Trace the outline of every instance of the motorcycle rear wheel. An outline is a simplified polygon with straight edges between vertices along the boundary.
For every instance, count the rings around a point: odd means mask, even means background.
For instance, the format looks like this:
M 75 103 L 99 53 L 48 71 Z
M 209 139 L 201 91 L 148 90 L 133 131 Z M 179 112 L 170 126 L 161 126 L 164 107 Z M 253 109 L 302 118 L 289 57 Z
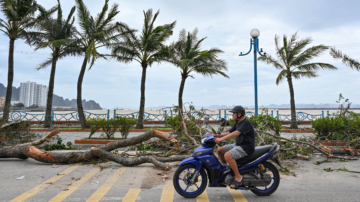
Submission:
M 275 192 L 277 189 L 279 185 L 280 181 L 280 175 L 278 169 L 271 163 L 267 161 L 266 161 L 262 164 L 265 168 L 266 173 L 271 173 L 272 175 L 272 180 L 273 184 L 271 184 L 269 188 L 267 186 L 263 187 L 256 187 L 252 189 L 250 189 L 253 193 L 259 196 L 268 196 Z

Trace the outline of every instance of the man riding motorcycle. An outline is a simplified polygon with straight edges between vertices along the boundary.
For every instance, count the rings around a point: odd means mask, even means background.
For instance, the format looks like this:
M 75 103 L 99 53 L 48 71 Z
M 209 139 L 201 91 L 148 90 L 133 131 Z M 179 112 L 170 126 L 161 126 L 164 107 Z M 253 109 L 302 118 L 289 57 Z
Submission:
M 236 160 L 252 154 L 255 149 L 255 134 L 254 129 L 250 121 L 245 118 L 245 109 L 241 106 L 235 106 L 230 112 L 234 113 L 233 114 L 233 120 L 235 120 L 235 124 L 228 132 L 224 132 L 218 135 L 218 138 L 214 139 L 217 144 L 225 140 L 236 138 L 236 143 L 227 145 L 221 147 L 217 150 L 219 159 L 224 163 L 228 163 L 235 175 L 234 181 L 229 188 L 236 189 L 241 185 L 242 177 L 239 172 Z

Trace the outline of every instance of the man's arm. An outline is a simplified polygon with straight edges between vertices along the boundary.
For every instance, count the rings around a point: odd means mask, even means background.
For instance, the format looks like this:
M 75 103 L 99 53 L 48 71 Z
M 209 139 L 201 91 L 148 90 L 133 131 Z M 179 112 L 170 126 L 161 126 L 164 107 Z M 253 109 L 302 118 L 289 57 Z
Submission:
M 223 137 L 231 133 L 229 132 L 223 132 L 220 134 L 218 134 L 218 137 Z
M 222 137 L 218 138 L 215 139 L 215 142 L 218 143 L 219 143 L 225 140 L 232 139 L 240 135 L 242 133 L 239 131 L 235 131 L 233 132 L 228 134 Z

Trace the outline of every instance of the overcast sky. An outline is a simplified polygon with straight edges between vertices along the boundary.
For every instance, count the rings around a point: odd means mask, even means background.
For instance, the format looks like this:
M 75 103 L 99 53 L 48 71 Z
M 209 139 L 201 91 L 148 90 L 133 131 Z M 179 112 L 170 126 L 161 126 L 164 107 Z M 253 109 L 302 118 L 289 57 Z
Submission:
M 274 35 L 291 35 L 298 31 L 299 38 L 312 37 L 313 41 L 312 45 L 322 44 L 336 47 L 354 58 L 358 59 L 360 51 L 360 19 L 358 13 L 360 2 L 335 0 L 331 1 L 320 0 L 282 1 L 222 1 L 205 0 L 191 1 L 144 1 L 120 1 L 110 0 L 110 4 L 118 3 L 120 12 L 115 20 L 127 23 L 131 27 L 141 31 L 143 20 L 143 11 L 151 8 L 155 11 L 160 10 L 160 14 L 155 24 L 160 25 L 177 21 L 173 36 L 169 39 L 168 43 L 177 40 L 179 31 L 184 28 L 188 31 L 198 28 L 198 37 L 207 37 L 202 46 L 203 50 L 215 47 L 222 49 L 225 53 L 219 56 L 227 62 L 229 79 L 220 76 L 206 77 L 194 74 L 195 79 L 187 78 L 183 98 L 184 102 L 192 101 L 196 106 L 225 105 L 241 104 L 247 106 L 254 105 L 254 83 L 253 54 L 240 57 L 238 54 L 249 50 L 251 29 L 256 28 L 260 30 L 260 46 L 269 55 L 275 56 Z M 86 71 L 83 84 L 83 98 L 87 100 L 96 100 L 102 107 L 111 109 L 116 107 L 138 109 L 140 101 L 140 94 L 141 66 L 137 63 L 124 64 L 113 61 L 98 60 L 90 71 Z M 340 69 L 336 71 L 321 70 L 317 73 L 321 76 L 314 79 L 303 79 L 294 81 L 295 103 L 312 104 L 329 103 L 334 104 L 340 92 L 354 103 L 360 103 L 360 72 L 351 69 L 336 61 L 327 52 L 313 61 L 331 63 Z M 168 63 L 160 63 L 148 68 L 146 84 L 146 107 L 167 106 L 177 104 L 179 87 L 181 78 L 179 69 Z M 33 81 L 47 86 L 50 74 L 50 67 L 39 71 L 35 69 L 40 63 L 49 57 L 50 51 L 45 49 L 35 52 L 21 40 L 17 40 L 15 46 L 15 69 L 13 86 L 20 87 L 20 82 Z M 275 80 L 280 71 L 259 61 L 258 66 L 258 82 L 259 106 L 271 104 L 288 104 L 290 100 L 289 89 L 286 81 L 277 86 Z M 76 99 L 76 85 L 82 61 L 80 57 L 67 57 L 58 62 L 57 67 L 54 93 L 65 98 Z M 0 38 L 0 83 L 7 84 L 8 50 L 9 39 L 2 34 Z M 104 0 L 83 0 L 95 17 L 104 4 Z M 66 17 L 71 7 L 75 4 L 75 0 L 60 0 Z M 57 0 L 38 0 L 44 7 L 49 8 L 56 4 Z M 0 18 L 5 17 L 0 13 Z

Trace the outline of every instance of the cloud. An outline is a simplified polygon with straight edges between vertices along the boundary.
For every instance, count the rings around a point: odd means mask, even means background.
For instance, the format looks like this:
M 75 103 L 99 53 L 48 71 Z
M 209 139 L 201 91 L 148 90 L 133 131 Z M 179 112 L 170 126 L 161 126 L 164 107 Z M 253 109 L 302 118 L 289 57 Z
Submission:
M 270 55 L 275 56 L 274 36 L 292 35 L 297 31 L 300 38 L 313 37 L 313 45 L 321 44 L 334 45 L 345 53 L 355 58 L 360 54 L 360 20 L 353 16 L 360 4 L 356 1 L 343 2 L 329 1 L 258 1 L 255 7 L 253 2 L 241 1 L 176 1 L 118 1 L 110 0 L 110 4 L 119 3 L 120 12 L 117 19 L 136 29 L 141 30 L 143 21 L 143 11 L 152 8 L 155 13 L 160 8 L 160 14 L 155 24 L 159 25 L 177 21 L 177 25 L 169 42 L 177 40 L 179 31 L 184 28 L 189 32 L 197 27 L 199 31 L 198 38 L 207 37 L 202 45 L 203 49 L 217 47 L 225 51 L 219 57 L 227 61 L 229 79 L 220 76 L 206 77 L 194 74 L 195 79 L 187 79 L 185 86 L 183 98 L 184 102 L 193 101 L 196 106 L 224 105 L 242 104 L 247 105 L 254 105 L 254 68 L 253 63 L 254 57 L 252 52 L 246 56 L 238 56 L 240 52 L 248 52 L 250 45 L 250 30 L 257 27 L 260 31 L 260 47 Z M 86 71 L 83 84 L 83 99 L 94 100 L 100 103 L 102 107 L 111 108 L 117 107 L 138 109 L 140 101 L 140 82 L 142 69 L 138 63 L 122 64 L 114 61 L 98 60 L 90 71 Z M 351 101 L 355 102 L 360 99 L 360 93 L 357 88 L 360 84 L 360 72 L 354 71 L 331 58 L 329 53 L 325 53 L 315 61 L 331 63 L 339 68 L 337 72 L 321 70 L 317 73 L 321 76 L 315 79 L 302 79 L 294 81 L 295 97 L 296 103 L 334 103 L 340 91 Z M 166 62 L 159 64 L 155 64 L 147 70 L 146 91 L 146 106 L 170 106 L 177 103 L 177 97 L 181 79 L 179 69 Z M 17 40 L 15 50 L 15 67 L 14 86 L 19 86 L 20 82 L 33 81 L 47 85 L 50 74 L 50 68 L 38 71 L 34 70 L 38 65 L 49 57 L 50 51 L 45 49 L 35 52 L 21 40 Z M 259 61 L 258 66 L 258 86 L 259 106 L 273 103 L 280 104 L 288 104 L 290 99 L 287 81 L 276 86 L 275 79 L 280 71 Z M 66 98 L 76 99 L 76 85 L 83 57 L 67 57 L 58 62 L 55 81 L 55 93 Z M 0 82 L 6 85 L 7 77 L 8 38 L 1 34 L 0 54 Z M 100 11 L 104 1 L 88 0 L 86 4 L 94 16 Z M 61 0 L 65 15 L 75 3 L 71 0 Z M 47 8 L 56 5 L 56 1 L 37 0 Z

